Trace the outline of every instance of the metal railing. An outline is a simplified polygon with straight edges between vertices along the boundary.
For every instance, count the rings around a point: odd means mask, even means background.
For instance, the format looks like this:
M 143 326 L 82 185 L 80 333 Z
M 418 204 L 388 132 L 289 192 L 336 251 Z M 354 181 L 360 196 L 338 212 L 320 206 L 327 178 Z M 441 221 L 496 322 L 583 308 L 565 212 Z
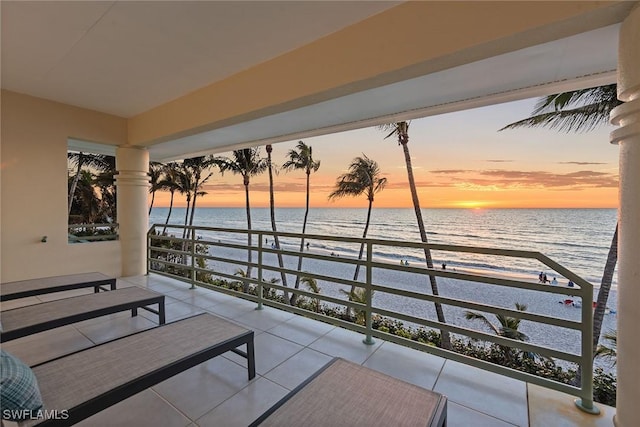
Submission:
M 493 372 L 576 396 L 576 405 L 588 413 L 600 412 L 593 404 L 592 303 L 593 285 L 539 252 L 501 249 L 305 234 L 304 239 L 314 245 L 312 250 L 298 251 L 302 234 L 279 232 L 280 248 L 266 242 L 273 239 L 275 233 L 268 231 L 154 224 L 148 232 L 147 260 L 148 271 L 189 283 L 192 287 L 201 286 L 256 302 L 258 310 L 266 305 L 363 333 L 365 344 L 372 344 L 375 337 Z M 374 329 L 373 322 L 381 316 L 398 321 L 409 322 L 419 328 L 444 331 L 474 342 L 480 341 L 517 349 L 544 357 L 579 366 L 581 374 L 579 387 L 486 361 L 386 332 L 384 328 Z M 434 320 L 435 316 L 423 317 L 373 303 L 382 299 L 399 302 L 396 306 L 423 305 L 419 310 L 429 311 L 435 302 L 448 307 L 449 313 L 464 309 L 505 316 L 579 333 L 580 352 L 569 352 L 547 346 L 486 333 L 455 321 L 444 323 Z M 384 253 L 422 250 L 426 248 L 439 253 L 492 257 L 503 259 L 517 258 L 531 260 L 533 271 L 539 271 L 542 265 L 574 283 L 574 287 L 554 286 L 458 269 L 430 268 L 391 262 L 378 254 Z M 539 293 L 570 296 L 582 300 L 579 321 L 508 308 L 489 301 L 474 301 L 448 296 L 447 287 L 456 281 L 463 281 L 463 286 L 485 286 L 518 289 L 523 293 Z M 364 316 L 364 325 L 288 304 L 284 298 L 276 300 L 265 295 L 265 288 L 286 295 L 295 294 L 336 309 L 352 310 Z M 314 293 L 303 289 L 292 289 L 296 275 L 313 278 L 324 286 L 354 286 L 364 290 L 363 302 L 352 301 L 339 292 Z M 365 247 L 364 260 L 327 251 L 334 247 L 359 248 L 362 243 Z M 345 275 L 345 267 L 354 268 L 360 265 L 364 278 L 355 280 Z M 439 295 L 432 295 L 428 276 L 441 277 Z M 212 278 L 243 284 L 236 289 L 216 285 Z M 265 280 L 267 274 L 276 274 L 289 282 L 287 286 Z M 285 264 L 296 265 L 300 256 L 307 264 L 300 273 L 295 267 L 289 268 Z M 234 269 L 254 269 L 256 276 L 237 275 Z M 280 267 L 276 259 L 278 253 L 284 258 L 284 266 Z M 417 277 L 425 280 L 419 286 L 414 284 Z M 407 277 L 406 281 L 398 280 L 398 275 Z M 247 241 L 249 235 L 253 239 L 250 247 Z
M 109 241 L 118 240 L 118 223 L 108 223 L 104 224 L 68 224 L 68 243 L 85 243 L 101 241 Z

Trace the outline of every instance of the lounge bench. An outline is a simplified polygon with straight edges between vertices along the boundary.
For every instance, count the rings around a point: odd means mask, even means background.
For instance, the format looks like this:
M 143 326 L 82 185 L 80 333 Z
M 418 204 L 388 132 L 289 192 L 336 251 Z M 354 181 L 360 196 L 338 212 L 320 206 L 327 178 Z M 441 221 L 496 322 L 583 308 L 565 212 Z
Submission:
M 165 324 L 165 316 L 164 295 L 144 289 L 135 287 L 130 287 L 106 292 L 96 293 L 61 299 L 8 310 L 0 312 L 0 319 L 2 323 L 2 330 L 0 334 L 0 342 L 4 342 L 47 330 L 82 321 L 123 311 L 131 310 L 134 317 L 139 307 L 159 315 L 159 324 Z M 158 310 L 147 307 L 158 303 Z
M 11 282 L 4 283 L 0 284 L 0 301 L 5 301 L 39 295 L 82 288 L 93 287 L 96 293 L 102 290 L 108 290 L 102 286 L 108 285 L 111 290 L 116 290 L 116 279 L 101 273 L 95 272 L 85 273 L 42 278 Z
M 32 367 L 38 383 L 46 411 L 67 410 L 68 419 L 31 420 L 20 423 L 21 427 L 38 424 L 42 426 L 71 425 L 177 374 L 228 351 L 232 351 L 248 359 L 248 380 L 255 378 L 254 332 L 216 316 L 205 313 L 121 338 L 47 362 Z M 246 344 L 246 353 L 237 348 Z
M 335 358 L 324 367 L 282 399 L 249 426 L 304 427 L 325 426 L 417 426 L 442 427 L 446 426 L 446 409 L 447 399 L 442 395 L 416 386 L 340 358 Z

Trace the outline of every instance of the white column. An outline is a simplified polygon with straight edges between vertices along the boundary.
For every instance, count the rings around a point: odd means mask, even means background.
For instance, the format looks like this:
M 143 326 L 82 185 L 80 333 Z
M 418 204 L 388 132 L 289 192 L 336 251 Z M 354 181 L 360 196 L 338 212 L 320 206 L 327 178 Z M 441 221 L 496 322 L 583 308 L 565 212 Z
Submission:
M 119 226 L 119 237 L 121 246 L 122 268 L 121 276 L 131 276 L 146 274 L 146 234 L 148 227 L 148 204 L 147 200 L 149 184 L 148 170 L 149 166 L 149 158 L 148 151 L 144 148 L 129 146 L 117 147 L 116 155 L 117 215 Z
M 626 103 L 612 110 L 610 122 L 621 127 L 611 133 L 611 143 L 619 144 L 620 174 L 619 201 L 618 286 L 617 371 L 617 411 L 614 421 L 618 427 L 628 427 L 637 426 L 640 415 L 640 337 L 637 330 L 640 325 L 640 7 L 636 7 L 623 22 L 619 37 L 618 84 L 618 98 Z

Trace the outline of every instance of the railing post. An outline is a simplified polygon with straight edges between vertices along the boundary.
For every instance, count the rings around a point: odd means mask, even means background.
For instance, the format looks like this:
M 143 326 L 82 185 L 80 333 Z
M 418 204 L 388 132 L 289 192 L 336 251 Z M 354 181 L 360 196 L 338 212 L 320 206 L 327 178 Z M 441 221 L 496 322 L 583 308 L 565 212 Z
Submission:
M 372 289 L 372 243 L 367 240 L 366 269 L 365 296 L 366 300 L 365 319 L 366 335 L 363 343 L 367 345 L 373 345 L 375 342 L 372 337 Z
M 593 287 L 581 285 L 582 309 L 581 336 L 582 340 L 581 345 L 581 387 L 581 398 L 574 401 L 576 406 L 581 410 L 590 414 L 598 415 L 601 411 L 593 404 L 593 309 L 592 305 L 593 297 Z
M 191 228 L 191 284 L 191 289 L 195 289 L 196 287 L 195 285 L 197 277 L 196 270 L 196 245 L 195 232 L 195 228 Z
M 258 282 L 257 289 L 258 305 L 255 310 L 263 310 L 263 234 L 259 232 L 258 245 Z
M 146 270 L 146 274 L 148 277 L 151 267 L 151 249 L 150 249 L 152 245 L 152 235 L 155 234 L 155 225 L 153 225 L 147 234 L 147 251 Z

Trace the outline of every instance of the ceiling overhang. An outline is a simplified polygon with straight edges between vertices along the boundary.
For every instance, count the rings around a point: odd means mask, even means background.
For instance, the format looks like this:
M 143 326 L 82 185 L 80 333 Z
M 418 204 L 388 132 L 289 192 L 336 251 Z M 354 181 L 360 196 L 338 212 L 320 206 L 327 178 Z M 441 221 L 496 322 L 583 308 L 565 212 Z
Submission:
M 638 2 L 561 1 L 551 2 L 343 2 L 20 2 L 2 1 L 2 88 L 127 118 L 129 144 L 148 148 L 152 159 L 165 160 L 296 139 L 530 97 L 616 81 L 618 25 Z

